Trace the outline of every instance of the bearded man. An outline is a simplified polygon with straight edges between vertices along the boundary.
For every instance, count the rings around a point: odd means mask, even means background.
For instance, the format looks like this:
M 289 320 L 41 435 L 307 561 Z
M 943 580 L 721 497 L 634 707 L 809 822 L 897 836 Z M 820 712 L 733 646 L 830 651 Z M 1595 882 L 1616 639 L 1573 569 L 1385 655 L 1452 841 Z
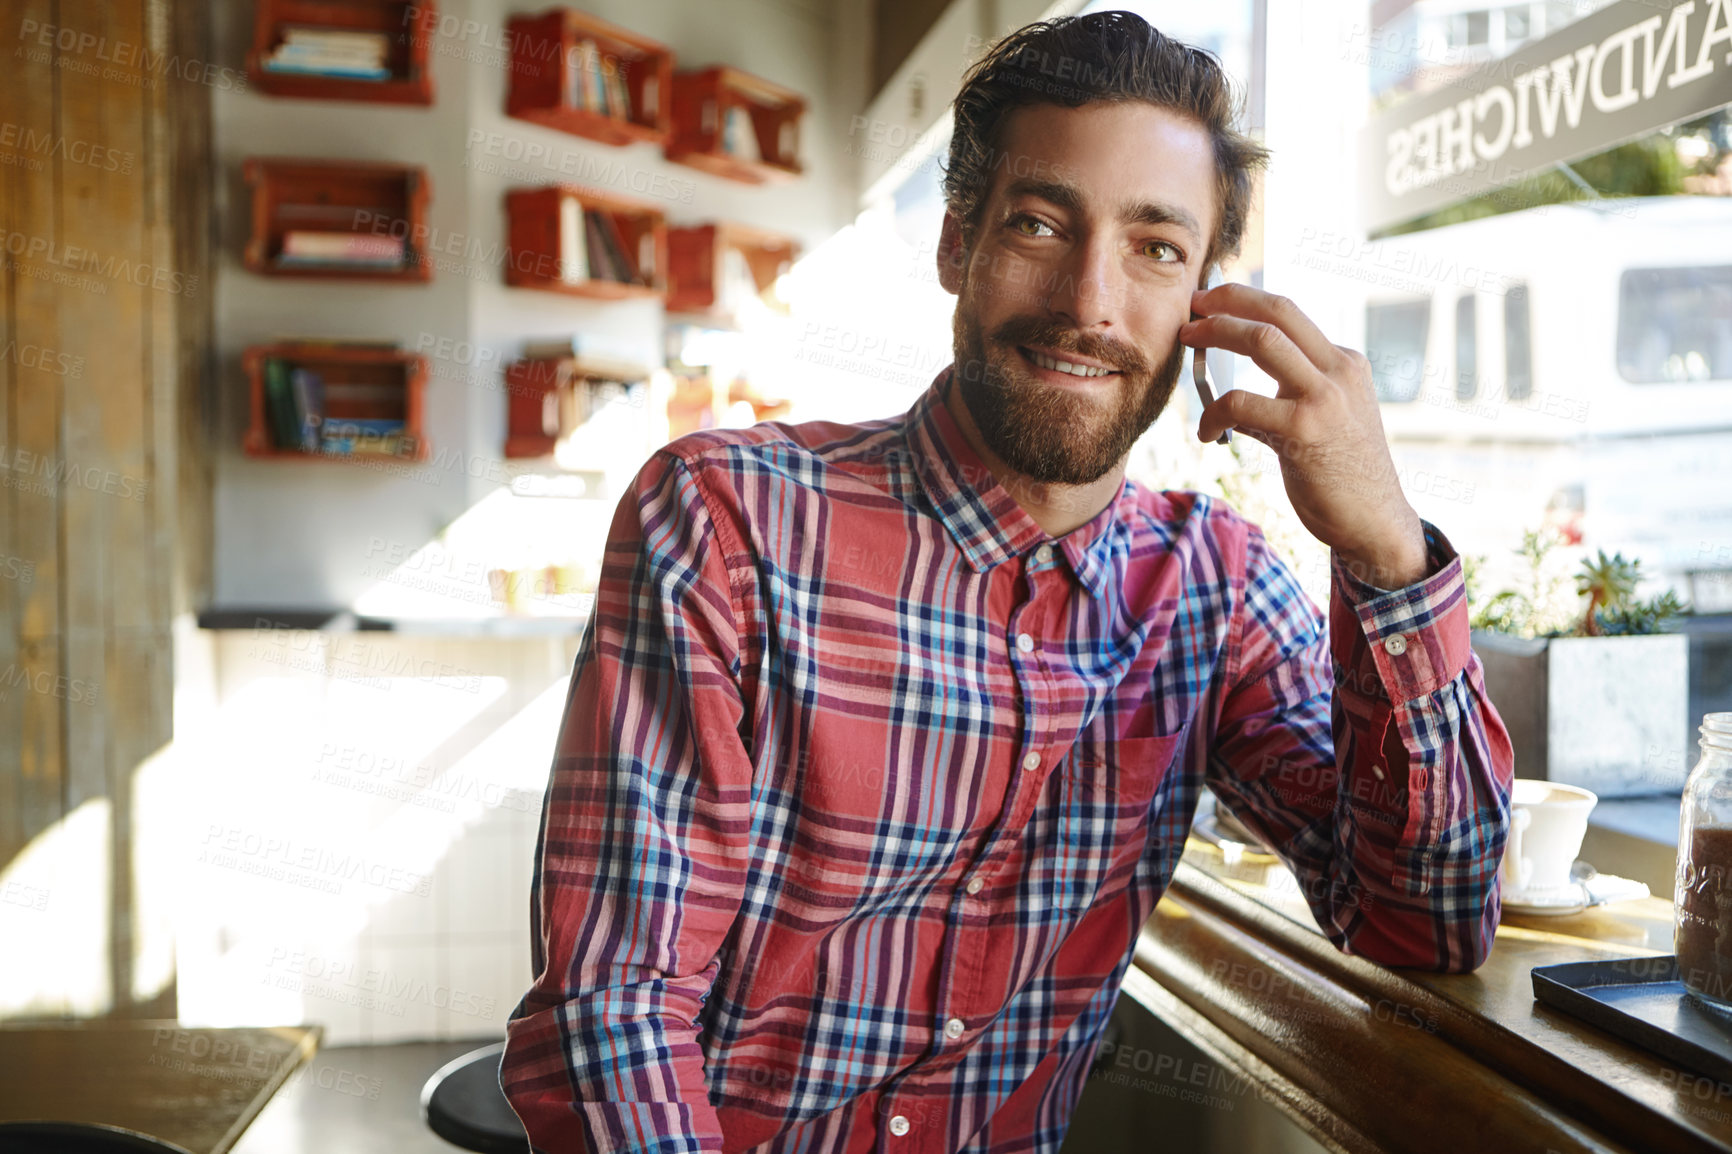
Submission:
M 1292 302 L 1238 284 L 1196 291 L 1239 244 L 1261 148 L 1235 130 L 1232 92 L 1216 61 L 1122 12 L 1031 25 L 1000 43 L 972 69 L 956 102 L 938 273 L 955 296 L 955 358 L 904 416 L 865 424 L 768 425 L 685 436 L 654 455 L 618 508 L 592 617 L 574 671 L 544 809 L 533 900 L 536 981 L 512 1015 L 501 1081 L 538 1151 L 1057 1151 L 1141 929 L 1173 873 L 1204 784 L 1293 870 L 1322 930 L 1343 950 L 1391 965 L 1464 972 L 1484 961 L 1500 914 L 1496 875 L 1506 834 L 1512 754 L 1470 649 L 1461 563 L 1443 536 L 1416 516 L 1397 485 L 1365 357 L 1332 344 Z M 1202 410 L 1200 438 L 1235 429 L 1276 449 L 1293 509 L 1334 558 L 1328 625 L 1257 529 L 1218 500 L 1128 482 L 1126 454 L 1171 396 L 1187 347 L 1244 353 L 1279 384 L 1273 398 L 1232 390 Z

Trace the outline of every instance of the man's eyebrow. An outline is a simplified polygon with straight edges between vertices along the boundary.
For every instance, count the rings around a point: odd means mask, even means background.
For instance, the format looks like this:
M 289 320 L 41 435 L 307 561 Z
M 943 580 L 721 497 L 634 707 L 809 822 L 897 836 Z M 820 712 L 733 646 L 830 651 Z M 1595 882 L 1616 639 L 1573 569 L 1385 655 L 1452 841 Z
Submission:
M 1175 225 L 1186 230 L 1199 241 L 1203 237 L 1200 225 L 1192 213 L 1180 206 L 1150 201 L 1134 201 L 1120 206 L 1118 217 L 1123 223 L 1141 225 Z M 1083 206 L 1081 194 L 1074 185 L 1059 181 L 1025 178 L 1015 180 L 1006 187 L 1006 199 L 1022 196 L 1038 197 L 1068 211 L 1081 213 Z
M 1007 199 L 1023 196 L 1035 196 L 1071 212 L 1081 212 L 1083 207 L 1081 195 L 1075 186 L 1060 181 L 1031 178 L 1020 178 L 1011 182 L 1004 192 Z
M 1179 206 L 1147 201 L 1141 201 L 1122 206 L 1119 213 L 1120 219 L 1130 224 L 1151 225 L 1173 224 L 1187 231 L 1197 240 L 1201 240 L 1202 235 L 1200 226 L 1195 217 L 1187 210 Z

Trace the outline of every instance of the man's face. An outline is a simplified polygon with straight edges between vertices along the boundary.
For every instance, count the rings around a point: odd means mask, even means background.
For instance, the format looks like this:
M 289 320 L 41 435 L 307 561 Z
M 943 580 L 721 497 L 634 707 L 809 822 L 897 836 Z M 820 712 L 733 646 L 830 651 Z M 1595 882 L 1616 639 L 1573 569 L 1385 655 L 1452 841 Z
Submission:
M 1208 133 L 1195 121 L 1142 102 L 1120 102 L 1069 108 L 1042 104 L 1018 109 L 1007 118 L 993 162 L 992 182 L 962 268 L 947 259 L 961 243 L 958 221 L 947 215 L 940 253 L 941 282 L 959 296 L 954 318 L 956 373 L 963 398 L 986 444 L 1008 467 L 1037 482 L 1087 485 L 1111 472 L 1166 404 L 1184 361 L 1176 330 L 1186 321 L 1215 224 L 1214 159 Z

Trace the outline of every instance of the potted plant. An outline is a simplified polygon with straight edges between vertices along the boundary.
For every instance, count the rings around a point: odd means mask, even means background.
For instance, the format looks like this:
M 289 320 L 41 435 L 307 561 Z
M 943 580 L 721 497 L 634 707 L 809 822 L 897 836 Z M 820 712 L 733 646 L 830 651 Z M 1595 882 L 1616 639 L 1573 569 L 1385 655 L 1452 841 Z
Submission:
M 1473 645 L 1484 666 L 1487 691 L 1510 733 L 1518 776 L 1543 778 L 1585 787 L 1606 798 L 1680 790 L 1688 767 L 1678 753 L 1688 745 L 1688 637 L 1663 629 L 1686 608 L 1670 589 L 1645 600 L 1636 596 L 1642 580 L 1639 562 L 1602 550 L 1583 560 L 1573 576 L 1574 601 L 1567 595 L 1571 582 L 1557 574 L 1558 536 L 1544 531 L 1524 534 L 1516 587 L 1501 590 L 1472 612 Z

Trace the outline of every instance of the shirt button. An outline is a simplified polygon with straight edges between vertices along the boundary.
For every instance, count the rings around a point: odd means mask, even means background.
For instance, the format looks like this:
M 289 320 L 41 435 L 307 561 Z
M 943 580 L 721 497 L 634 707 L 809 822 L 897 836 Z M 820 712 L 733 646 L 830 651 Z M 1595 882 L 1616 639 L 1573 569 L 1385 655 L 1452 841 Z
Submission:
M 1044 564 L 1052 560 L 1053 554 L 1051 546 L 1047 544 L 1041 544 L 1035 552 L 1036 560 L 1040 563 Z
M 1019 651 L 1025 653 L 1029 653 L 1033 651 L 1035 647 L 1035 642 L 1031 635 L 1027 633 L 1020 633 L 1016 640 L 1016 645 Z
M 1025 770 L 1035 770 L 1041 765 L 1041 755 L 1035 751 L 1031 751 L 1025 755 L 1022 761 L 1022 765 Z
M 966 884 L 965 888 L 967 893 L 971 895 L 977 894 L 983 889 L 984 885 L 983 879 L 977 876 L 969 880 Z
M 1385 773 L 1383 767 L 1380 763 L 1373 763 L 1372 767 L 1372 771 L 1375 777 L 1380 781 L 1385 779 Z
M 955 1039 L 961 1036 L 965 1029 L 965 1024 L 961 1019 L 953 1018 L 947 1021 L 944 1028 L 944 1032 L 947 1038 Z
M 1401 634 L 1390 635 L 1382 644 L 1386 652 L 1393 656 L 1399 656 L 1405 653 L 1407 646 L 1407 639 Z
M 896 1136 L 902 1136 L 907 1134 L 910 1128 L 910 1124 L 906 1116 L 898 1114 L 890 1119 L 890 1129 L 892 1134 Z

